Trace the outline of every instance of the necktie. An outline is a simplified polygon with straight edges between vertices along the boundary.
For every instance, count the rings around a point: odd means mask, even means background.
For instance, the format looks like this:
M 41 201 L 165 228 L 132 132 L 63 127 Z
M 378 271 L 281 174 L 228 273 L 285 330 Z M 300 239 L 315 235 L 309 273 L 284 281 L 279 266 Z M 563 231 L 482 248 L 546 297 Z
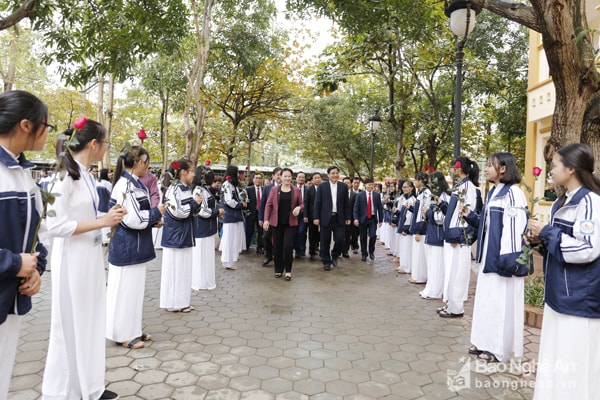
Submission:
M 261 209 L 260 208 L 260 202 L 261 204 L 260 195 L 260 188 L 258 187 L 256 187 L 256 191 L 257 205 L 257 210 Z
M 371 218 L 372 216 L 372 201 L 371 194 L 372 193 L 368 192 L 367 207 L 367 218 Z

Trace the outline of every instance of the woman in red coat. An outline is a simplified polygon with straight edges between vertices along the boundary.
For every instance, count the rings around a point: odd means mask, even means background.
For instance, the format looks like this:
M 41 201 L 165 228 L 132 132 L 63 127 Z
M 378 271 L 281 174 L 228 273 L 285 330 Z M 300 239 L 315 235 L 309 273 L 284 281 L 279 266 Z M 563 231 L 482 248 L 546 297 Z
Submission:
M 292 170 L 285 167 L 282 171 L 282 184 L 272 188 L 268 197 L 265 210 L 263 229 L 267 231 L 269 226 L 273 227 L 274 247 L 274 256 L 275 278 L 281 278 L 285 269 L 285 280 L 290 281 L 292 268 L 294 242 L 298 227 L 298 216 L 304 207 L 300 191 L 297 187 L 292 186 Z

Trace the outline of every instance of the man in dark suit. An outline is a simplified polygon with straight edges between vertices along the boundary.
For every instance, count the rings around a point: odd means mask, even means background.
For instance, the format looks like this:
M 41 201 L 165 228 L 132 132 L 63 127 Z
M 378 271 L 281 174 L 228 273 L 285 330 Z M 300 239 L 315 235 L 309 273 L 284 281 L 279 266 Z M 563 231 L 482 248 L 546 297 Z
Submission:
M 314 173 L 311 178 L 312 185 L 308 188 L 304 202 L 305 206 L 304 213 L 304 222 L 307 224 L 308 228 L 309 252 L 311 261 L 315 259 L 317 254 L 317 250 L 319 246 L 320 239 L 319 226 L 315 225 L 313 212 L 314 208 L 314 203 L 319 186 L 322 182 L 322 177 L 320 173 Z
M 358 228 L 352 224 L 346 226 L 345 239 L 345 244 L 342 255 L 345 258 L 349 258 L 349 251 L 352 245 L 352 249 L 358 249 Z M 353 209 L 357 192 L 353 191 L 352 179 L 349 177 L 344 177 L 343 181 L 346 185 L 348 189 L 348 195 L 350 203 L 350 207 L 351 213 Z
M 352 218 L 347 186 L 343 183 L 339 181 L 339 168 L 336 166 L 330 166 L 327 170 L 329 181 L 320 185 L 317 191 L 314 206 L 313 216 L 315 225 L 320 226 L 320 248 L 321 258 L 325 271 L 329 271 L 332 265 L 335 267 L 338 263 L 338 258 L 342 253 L 344 248 L 346 225 L 350 224 Z M 331 237 L 333 233 L 334 240 L 334 247 L 330 252 Z
M 263 228 L 258 224 L 260 205 L 262 198 L 262 175 L 260 172 L 256 172 L 252 178 L 253 185 L 246 187 L 246 192 L 248 196 L 248 204 L 247 209 L 248 211 L 246 219 L 246 248 L 250 249 L 251 242 L 255 231 L 257 232 L 256 241 L 257 246 L 255 251 L 260 254 L 264 254 L 262 238 L 263 236 Z
M 353 211 L 354 225 L 359 228 L 361 253 L 362 255 L 361 260 L 365 262 L 368 255 L 372 261 L 375 259 L 374 252 L 375 248 L 377 227 L 381 227 L 383 220 L 383 208 L 380 194 L 374 191 L 374 184 L 372 179 L 366 178 L 365 183 L 366 191 L 362 192 L 357 195 Z M 368 249 L 367 246 L 367 235 L 369 238 Z
M 301 211 L 298 217 L 298 227 L 294 245 L 295 251 L 295 257 L 298 258 L 304 257 L 306 252 L 307 228 L 308 224 L 305 220 L 304 215 L 304 211 Z M 307 195 L 307 187 L 305 184 L 306 176 L 304 172 L 301 171 L 296 174 L 296 185 L 300 190 L 302 200 L 306 208 Z
M 258 222 L 261 229 L 263 229 L 264 216 L 266 205 L 267 200 L 271 190 L 273 186 L 281 184 L 281 167 L 276 167 L 273 171 L 271 179 L 272 183 L 264 187 L 261 196 L 261 200 L 259 212 L 259 217 Z M 263 265 L 266 266 L 269 262 L 273 260 L 273 248 L 272 231 L 272 227 L 269 226 L 268 230 L 263 232 L 263 245 L 265 256 L 263 261 Z
M 359 246 L 359 229 L 353 224 L 351 224 L 352 229 L 351 233 L 350 242 L 350 246 L 352 250 L 353 254 L 358 254 Z M 362 189 L 359 189 L 361 180 L 359 176 L 354 176 L 352 180 L 352 189 L 348 191 L 350 191 L 357 194 L 363 191 Z M 356 198 L 354 195 L 354 200 L 351 200 L 351 212 L 353 212 L 354 204 Z

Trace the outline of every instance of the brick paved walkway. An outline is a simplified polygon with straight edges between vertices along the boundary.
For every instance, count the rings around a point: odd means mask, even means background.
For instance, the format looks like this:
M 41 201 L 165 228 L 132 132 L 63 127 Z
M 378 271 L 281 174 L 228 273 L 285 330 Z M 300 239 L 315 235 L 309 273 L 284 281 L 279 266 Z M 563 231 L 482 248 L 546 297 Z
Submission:
M 422 299 L 417 295 L 422 286 L 408 284 L 406 275 L 398 275 L 384 248 L 378 244 L 375 262 L 361 262 L 359 254 L 341 260 L 338 267 L 329 272 L 323 272 L 320 262 L 305 259 L 295 260 L 292 282 L 273 278 L 272 268 L 261 267 L 262 256 L 252 252 L 242 255 L 238 271 L 217 270 L 217 290 L 193 293 L 192 302 L 196 309 L 188 314 L 166 312 L 158 308 L 161 252 L 148 271 L 144 317 L 145 331 L 152 333 L 153 339 L 144 349 L 130 350 L 107 342 L 107 387 L 119 393 L 122 399 L 282 399 L 531 399 L 531 376 L 514 374 L 514 369 L 502 363 L 499 372 L 476 370 L 475 360 L 467 355 L 471 308 L 464 319 L 441 319 L 434 312 L 441 302 Z M 34 310 L 23 319 L 20 344 L 9 399 L 39 399 L 49 333 L 52 272 L 43 276 L 43 291 L 34 300 Z M 526 361 L 536 357 L 540 330 L 527 328 L 525 333 Z M 448 389 L 449 375 L 458 390 L 461 383 L 468 388 L 455 392 Z

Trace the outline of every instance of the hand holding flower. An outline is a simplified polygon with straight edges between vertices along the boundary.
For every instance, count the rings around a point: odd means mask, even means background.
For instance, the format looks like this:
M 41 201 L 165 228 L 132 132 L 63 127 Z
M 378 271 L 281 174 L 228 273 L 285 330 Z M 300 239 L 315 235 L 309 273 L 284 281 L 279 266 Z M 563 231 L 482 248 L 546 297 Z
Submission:
M 20 253 L 21 259 L 21 266 L 19 271 L 16 276 L 23 278 L 28 278 L 32 276 L 37 270 L 37 260 L 39 252 L 33 253 Z
M 110 209 L 106 215 L 101 218 L 104 225 L 104 227 L 110 227 L 115 226 L 121 222 L 127 212 L 125 208 L 117 204 Z
M 28 278 L 21 279 L 19 289 L 19 293 L 23 295 L 32 296 L 38 293 L 41 287 L 41 277 L 38 270 L 36 268 L 32 275 Z

